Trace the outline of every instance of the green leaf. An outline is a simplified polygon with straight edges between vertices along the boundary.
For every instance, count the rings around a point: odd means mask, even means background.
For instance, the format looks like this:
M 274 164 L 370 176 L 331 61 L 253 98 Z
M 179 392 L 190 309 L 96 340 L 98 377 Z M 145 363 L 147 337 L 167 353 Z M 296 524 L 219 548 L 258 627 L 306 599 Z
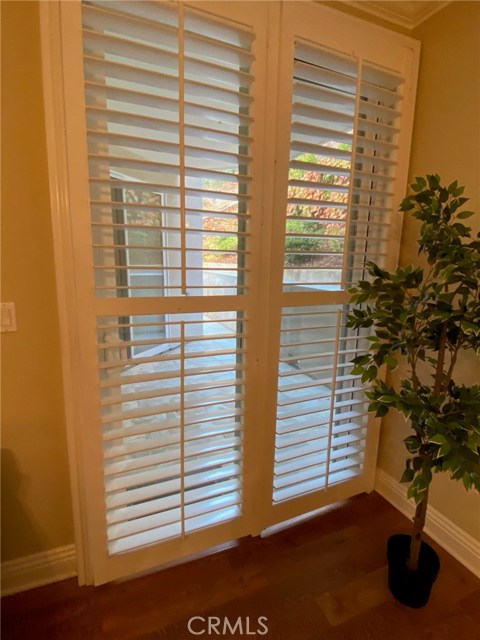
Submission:
M 465 472 L 463 476 L 463 483 L 467 491 L 470 490 L 470 489 L 472 485 L 472 478 L 471 478 L 469 473 L 467 472 Z
M 439 459 L 437 458 L 443 457 L 449 453 L 451 449 L 451 446 L 447 439 L 444 435 L 438 433 L 429 439 L 429 442 L 435 444 L 440 445 L 438 449 L 434 453 L 434 459 Z
M 457 214 L 457 218 L 462 219 L 466 219 L 474 215 L 474 212 L 472 211 L 462 211 Z
M 415 502 L 416 500 L 417 490 L 415 486 L 413 485 L 412 485 L 408 488 L 407 493 L 407 497 L 408 499 L 415 498 Z
M 419 440 L 416 436 L 410 436 L 403 440 L 403 441 L 405 445 L 410 453 L 415 453 L 420 448 L 420 444 L 421 444 Z
M 398 361 L 393 357 L 389 355 L 386 356 L 385 362 L 390 370 L 395 370 L 398 366 Z
M 400 482 L 403 483 L 411 482 L 413 480 L 415 473 L 412 469 L 405 469 L 405 470 L 401 478 Z
M 401 211 L 405 211 L 405 212 L 409 211 L 413 209 L 415 205 L 414 204 L 411 200 L 410 198 L 405 198 L 402 202 L 399 208 L 400 208 Z
M 420 176 L 416 176 L 415 178 L 416 184 L 420 186 L 421 189 L 423 189 L 427 186 L 427 182 L 424 177 Z M 413 189 L 413 184 L 412 187 Z
M 448 192 L 451 194 L 453 194 L 458 187 L 458 180 L 453 181 L 448 187 Z
M 480 335 L 480 325 L 475 324 L 466 320 L 462 320 L 460 324 L 461 328 L 467 333 L 472 332 L 476 335 Z
M 379 405 L 378 406 L 376 412 L 376 417 L 382 417 L 386 415 L 389 411 L 389 407 L 387 405 L 381 404 Z
M 448 201 L 449 195 L 448 190 L 444 188 L 441 188 L 440 190 L 439 201 L 443 203 Z

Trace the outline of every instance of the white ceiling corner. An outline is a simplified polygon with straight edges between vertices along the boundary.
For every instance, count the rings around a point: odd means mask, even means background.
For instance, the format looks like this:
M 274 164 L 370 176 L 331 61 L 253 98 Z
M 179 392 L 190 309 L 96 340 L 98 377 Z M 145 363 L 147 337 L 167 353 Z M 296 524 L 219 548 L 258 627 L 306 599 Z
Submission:
M 435 0 L 343 0 L 345 3 L 365 12 L 406 28 L 411 29 L 416 27 L 428 18 L 444 7 L 449 4 L 451 0 L 447 1 Z

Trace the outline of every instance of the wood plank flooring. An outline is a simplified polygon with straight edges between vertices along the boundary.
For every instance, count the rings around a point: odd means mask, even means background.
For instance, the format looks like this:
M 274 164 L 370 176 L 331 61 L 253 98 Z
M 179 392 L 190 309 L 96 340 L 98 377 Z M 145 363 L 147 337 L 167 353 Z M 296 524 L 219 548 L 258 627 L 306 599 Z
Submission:
M 410 531 L 410 522 L 378 495 L 374 493 L 350 499 L 315 518 L 264 538 L 244 539 L 236 546 L 216 554 L 131 580 L 99 587 L 78 587 L 75 578 L 4 598 L 2 602 L 2 640 L 191 640 L 196 637 L 263 638 L 272 640 L 479 640 L 480 581 L 436 544 L 431 543 L 440 555 L 441 569 L 427 608 L 412 610 L 396 602 L 386 587 L 385 543 L 390 534 Z M 193 616 L 199 616 L 191 624 L 195 634 L 188 631 L 188 621 Z M 230 626 L 223 627 L 226 616 Z

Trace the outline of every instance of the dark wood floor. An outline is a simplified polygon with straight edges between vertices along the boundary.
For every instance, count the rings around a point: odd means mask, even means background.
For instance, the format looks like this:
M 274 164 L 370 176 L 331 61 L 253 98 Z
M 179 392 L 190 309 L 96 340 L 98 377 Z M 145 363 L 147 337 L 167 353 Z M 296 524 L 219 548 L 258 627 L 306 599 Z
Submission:
M 2 602 L 2 640 L 86 640 L 102 638 L 114 640 L 172 640 L 219 637 L 266 638 L 272 640 L 479 640 L 480 581 L 434 543 L 441 560 L 441 570 L 427 607 L 419 610 L 406 608 L 394 600 L 386 586 L 385 541 L 394 532 L 409 532 L 409 521 L 375 493 L 352 499 L 314 519 L 268 537 L 242 540 L 238 546 L 192 562 L 129 581 L 97 587 L 78 587 L 72 579 L 5 598 Z M 191 616 L 221 618 L 220 627 L 209 628 L 200 618 L 192 622 L 196 636 L 188 631 L 187 623 Z M 242 632 L 219 634 L 225 615 L 232 626 L 241 618 Z M 263 616 L 269 633 L 253 635 L 255 631 L 265 631 L 256 621 Z

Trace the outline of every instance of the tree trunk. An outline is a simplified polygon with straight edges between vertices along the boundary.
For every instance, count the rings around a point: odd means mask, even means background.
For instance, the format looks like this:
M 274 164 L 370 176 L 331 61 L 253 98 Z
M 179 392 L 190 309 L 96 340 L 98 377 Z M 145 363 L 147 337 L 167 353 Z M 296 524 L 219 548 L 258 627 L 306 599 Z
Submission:
M 416 571 L 418 568 L 419 557 L 422 539 L 422 534 L 425 523 L 425 520 L 427 508 L 429 487 L 427 487 L 421 502 L 417 504 L 415 514 L 413 520 L 414 523 L 410 547 L 410 554 L 408 562 L 408 568 L 412 571 Z

